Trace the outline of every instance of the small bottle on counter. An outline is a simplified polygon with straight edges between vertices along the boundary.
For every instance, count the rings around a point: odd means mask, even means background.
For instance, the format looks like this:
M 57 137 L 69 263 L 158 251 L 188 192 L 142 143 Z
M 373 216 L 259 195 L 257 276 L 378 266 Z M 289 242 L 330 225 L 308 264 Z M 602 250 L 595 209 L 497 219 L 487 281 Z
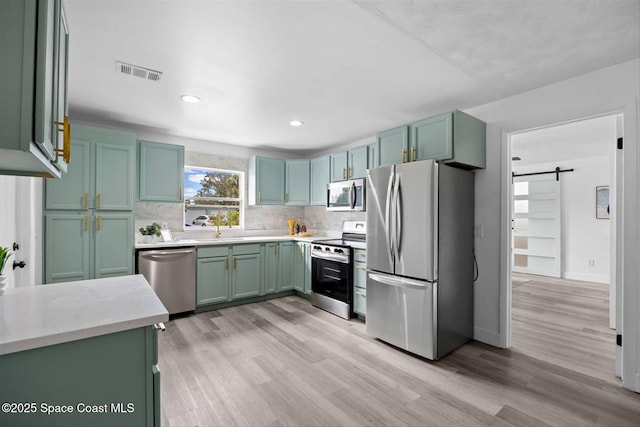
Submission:
M 299 234 L 300 232 L 300 223 L 299 220 L 296 224 L 295 229 L 296 234 Z
M 301 227 L 301 232 L 306 232 L 307 230 L 306 224 L 305 226 L 304 223 Z

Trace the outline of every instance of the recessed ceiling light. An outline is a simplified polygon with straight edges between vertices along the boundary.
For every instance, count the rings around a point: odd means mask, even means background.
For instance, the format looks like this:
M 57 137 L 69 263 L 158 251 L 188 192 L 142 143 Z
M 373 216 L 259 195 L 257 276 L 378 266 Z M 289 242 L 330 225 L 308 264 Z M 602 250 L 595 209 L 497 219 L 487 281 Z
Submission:
M 198 97 L 193 95 L 188 95 L 184 94 L 186 95 L 181 95 L 181 99 L 185 102 L 192 103 L 197 103 L 201 101 L 202 100 Z
M 289 126 L 297 127 L 302 126 L 304 123 L 302 121 L 298 120 L 292 120 L 289 124 L 291 125 Z

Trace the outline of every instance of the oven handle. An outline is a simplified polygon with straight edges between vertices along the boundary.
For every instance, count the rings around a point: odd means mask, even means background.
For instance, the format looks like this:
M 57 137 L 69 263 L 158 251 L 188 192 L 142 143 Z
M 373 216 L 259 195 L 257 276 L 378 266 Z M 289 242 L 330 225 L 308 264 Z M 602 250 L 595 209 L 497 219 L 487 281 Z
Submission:
M 335 255 L 330 253 L 322 253 L 322 255 L 316 255 L 316 254 L 312 252 L 312 258 L 340 262 L 338 263 L 348 264 L 348 261 L 345 261 L 343 256 L 339 255 Z

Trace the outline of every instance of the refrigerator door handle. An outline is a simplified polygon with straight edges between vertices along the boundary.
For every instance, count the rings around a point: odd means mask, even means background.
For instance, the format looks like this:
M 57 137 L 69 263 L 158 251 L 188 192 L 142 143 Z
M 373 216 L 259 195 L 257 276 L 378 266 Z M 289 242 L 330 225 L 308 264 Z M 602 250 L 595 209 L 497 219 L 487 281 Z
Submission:
M 394 226 L 395 236 L 395 252 L 397 257 L 400 258 L 400 249 L 402 238 L 402 201 L 400 180 L 397 176 L 394 190 L 395 202 L 394 200 L 395 212 L 395 222 Z
M 383 275 L 369 271 L 369 278 L 375 281 L 383 284 L 400 288 L 409 289 L 427 289 L 434 284 L 432 282 L 428 282 L 411 279 L 395 276 Z
M 392 234 L 393 228 L 392 224 L 393 220 L 392 201 L 393 189 L 395 178 L 394 170 L 392 167 L 392 171 L 389 179 L 387 191 L 386 205 L 385 220 L 385 231 L 387 243 L 389 251 L 389 257 L 390 265 L 393 266 L 394 260 L 393 243 L 393 238 Z

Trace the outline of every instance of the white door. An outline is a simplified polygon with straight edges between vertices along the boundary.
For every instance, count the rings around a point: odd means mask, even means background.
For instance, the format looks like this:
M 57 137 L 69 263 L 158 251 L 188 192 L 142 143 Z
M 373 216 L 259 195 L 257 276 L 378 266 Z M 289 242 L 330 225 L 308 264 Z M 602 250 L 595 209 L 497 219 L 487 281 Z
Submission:
M 555 277 L 561 277 L 561 198 L 560 183 L 555 174 L 513 177 L 513 213 L 512 224 L 513 228 L 512 239 L 512 270 L 515 272 L 536 274 Z

